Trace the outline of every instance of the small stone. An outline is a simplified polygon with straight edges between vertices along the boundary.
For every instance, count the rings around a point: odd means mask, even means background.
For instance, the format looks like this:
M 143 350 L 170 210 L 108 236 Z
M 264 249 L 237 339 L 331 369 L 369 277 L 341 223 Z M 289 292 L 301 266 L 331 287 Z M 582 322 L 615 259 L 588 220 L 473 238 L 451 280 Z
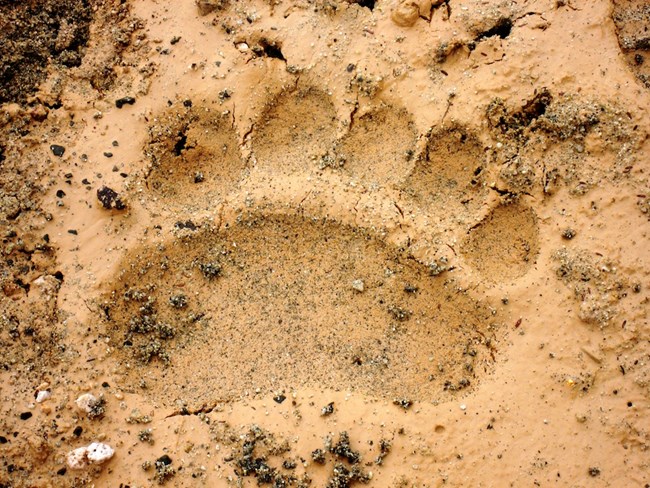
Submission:
M 70 469 L 77 470 L 81 470 L 85 468 L 88 464 L 87 453 L 87 447 L 83 446 L 75 449 L 71 451 L 67 454 L 67 464 Z
M 99 401 L 95 396 L 89 393 L 85 393 L 78 397 L 75 402 L 79 410 L 84 411 L 82 412 L 88 413 L 92 412 L 93 408 Z
M 104 152 L 103 155 L 108 158 L 112 158 L 113 157 L 113 153 L 111 152 Z
M 462 411 L 466 411 L 467 407 L 466 404 L 462 404 L 461 403 L 460 408 Z
M 41 390 L 43 391 L 38 391 L 36 397 L 36 401 L 37 403 L 41 403 L 51 398 L 51 392 L 46 390 Z
M 133 105 L 136 101 L 134 97 L 128 96 L 126 96 L 116 100 L 115 103 L 116 107 L 120 109 L 126 104 Z
M 243 42 L 236 44 L 236 48 L 241 52 L 244 52 L 248 51 L 249 47 L 247 43 Z
M 352 288 L 356 291 L 360 293 L 364 291 L 365 287 L 364 281 L 360 279 L 357 279 L 352 282 Z
M 50 146 L 50 148 L 53 154 L 58 157 L 62 157 L 63 156 L 65 152 L 65 148 L 63 146 L 54 144 Z
M 562 233 L 562 238 L 567 239 L 565 240 L 570 240 L 574 238 L 576 234 L 575 230 L 574 230 L 571 228 L 566 228 Z
M 104 463 L 113 457 L 115 450 L 108 445 L 103 443 L 92 442 L 87 448 L 87 457 L 90 462 L 98 464 Z
M 273 396 L 273 400 L 277 403 L 280 404 L 284 402 L 286 398 L 286 396 L 282 394 L 281 394 L 274 397 Z
M 334 411 L 334 402 L 331 402 L 325 406 L 321 409 L 321 416 L 327 416 L 331 415 Z
M 70 469 L 79 470 L 86 468 L 89 463 L 101 464 L 112 458 L 115 452 L 113 448 L 106 444 L 97 442 L 94 442 L 89 445 L 77 448 L 71 451 L 67 455 L 67 464 Z
M 590 467 L 588 471 L 588 472 L 591 477 L 595 477 L 599 476 L 601 472 L 599 468 L 597 467 Z
M 106 186 L 104 186 L 97 190 L 97 196 L 98 200 L 102 203 L 103 207 L 108 210 L 114 209 L 118 210 L 122 210 L 126 208 L 126 204 L 122 200 L 117 192 Z

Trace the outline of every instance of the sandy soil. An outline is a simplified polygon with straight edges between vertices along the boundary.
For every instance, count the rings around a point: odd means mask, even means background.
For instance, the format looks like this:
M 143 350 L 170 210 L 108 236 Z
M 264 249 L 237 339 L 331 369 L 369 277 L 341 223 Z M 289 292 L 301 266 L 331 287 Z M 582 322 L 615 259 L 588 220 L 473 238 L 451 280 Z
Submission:
M 0 310 L 0 486 L 313 486 L 317 487 L 550 486 L 650 486 L 650 327 L 648 323 L 650 172 L 650 8 L 645 1 L 315 0 L 214 0 L 163 2 L 156 0 L 42 0 L 31 2 L 0 1 L 0 220 L 2 243 Z M 115 450 L 110 460 L 83 452 L 75 461 L 68 453 L 97 441 Z

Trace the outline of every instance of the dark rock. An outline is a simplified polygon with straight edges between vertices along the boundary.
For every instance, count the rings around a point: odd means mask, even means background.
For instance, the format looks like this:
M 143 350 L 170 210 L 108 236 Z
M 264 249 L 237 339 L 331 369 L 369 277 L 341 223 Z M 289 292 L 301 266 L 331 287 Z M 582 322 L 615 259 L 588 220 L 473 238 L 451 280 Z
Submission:
M 126 104 L 133 105 L 136 101 L 134 97 L 128 96 L 126 96 L 116 100 L 115 103 L 116 107 L 120 109 Z
M 273 396 L 273 400 L 277 403 L 280 404 L 284 402 L 286 398 L 286 396 L 282 394 L 281 394 L 274 397 Z
M 122 210 L 126 208 L 126 204 L 122 201 L 117 192 L 108 187 L 104 186 L 97 190 L 97 196 L 98 200 L 102 203 L 103 207 L 108 210 L 114 209 L 118 210 Z
M 23 420 L 27 420 L 31 418 L 33 416 L 32 412 L 24 412 L 20 414 L 20 419 Z
M 65 148 L 63 146 L 54 144 L 50 146 L 50 148 L 53 154 L 58 157 L 62 157 L 63 156 L 65 152 Z
M 165 466 L 170 465 L 172 464 L 172 460 L 168 455 L 164 455 L 160 457 L 155 461 L 156 465 L 161 465 Z

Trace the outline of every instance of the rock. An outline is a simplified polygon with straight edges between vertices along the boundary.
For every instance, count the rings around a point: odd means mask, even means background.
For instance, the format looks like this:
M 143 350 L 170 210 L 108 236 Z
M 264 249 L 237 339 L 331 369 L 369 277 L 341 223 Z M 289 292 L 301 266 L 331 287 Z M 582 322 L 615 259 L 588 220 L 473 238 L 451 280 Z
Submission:
M 37 403 L 41 403 L 51 398 L 51 392 L 46 390 L 41 390 L 43 391 L 38 391 L 36 397 L 36 401 Z
M 79 410 L 89 414 L 93 411 L 93 409 L 100 401 L 93 395 L 89 393 L 85 393 L 78 397 L 75 402 Z
M 352 288 L 358 292 L 360 293 L 364 291 L 365 287 L 363 280 L 359 279 L 352 281 Z
M 97 196 L 98 200 L 102 203 L 103 207 L 108 210 L 114 209 L 118 210 L 122 210 L 126 208 L 126 205 L 120 197 L 118 193 L 112 189 L 106 186 L 104 186 L 97 190 Z
M 53 154 L 58 157 L 62 157 L 63 156 L 65 152 L 65 148 L 63 146 L 54 144 L 50 146 L 50 148 Z
M 126 96 L 116 100 L 115 103 L 116 107 L 120 109 L 126 104 L 133 105 L 136 101 L 134 97 L 128 96 Z
M 79 470 L 83 469 L 88 465 L 87 452 L 87 447 L 80 447 L 71 451 L 67 455 L 67 464 L 70 469 L 75 470 Z
M 420 16 L 418 3 L 413 0 L 406 0 L 401 2 L 392 10 L 391 17 L 392 21 L 399 26 L 404 27 L 409 27 L 414 25 Z
M 89 461 L 96 464 L 100 464 L 105 462 L 112 458 L 114 454 L 114 449 L 108 445 L 103 443 L 93 442 L 87 448 L 87 457 Z
M 70 469 L 75 470 L 80 470 L 86 468 L 90 463 L 97 464 L 101 464 L 111 459 L 115 452 L 113 448 L 106 444 L 97 442 L 94 442 L 89 445 L 77 448 L 71 451 L 67 455 L 67 464 Z
M 199 15 L 203 16 L 207 15 L 215 10 L 223 8 L 226 4 L 228 0 L 196 0 L 197 9 L 199 10 Z

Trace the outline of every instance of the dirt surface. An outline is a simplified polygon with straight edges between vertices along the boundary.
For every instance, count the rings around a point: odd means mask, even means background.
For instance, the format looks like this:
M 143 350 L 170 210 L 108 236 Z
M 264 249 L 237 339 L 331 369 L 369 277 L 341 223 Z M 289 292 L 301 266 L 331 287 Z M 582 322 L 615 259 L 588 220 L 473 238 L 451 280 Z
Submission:
M 265 1 L 42 1 L 0 3 L 0 432 L 0 486 L 272 486 L 276 487 L 591 486 L 650 486 L 650 328 L 648 321 L 650 190 L 649 9 L 643 1 Z

